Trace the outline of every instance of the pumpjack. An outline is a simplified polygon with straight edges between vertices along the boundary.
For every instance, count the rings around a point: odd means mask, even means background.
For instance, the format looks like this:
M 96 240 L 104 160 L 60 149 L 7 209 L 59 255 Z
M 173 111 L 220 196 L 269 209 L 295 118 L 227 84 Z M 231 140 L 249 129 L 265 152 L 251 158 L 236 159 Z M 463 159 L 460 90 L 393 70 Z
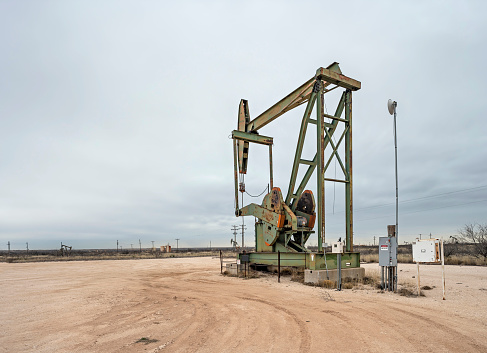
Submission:
M 254 119 L 250 119 L 249 105 L 247 100 L 242 99 L 239 104 L 237 129 L 232 132 L 234 156 L 235 198 L 235 216 L 252 216 L 256 218 L 255 229 L 255 251 L 240 255 L 252 265 L 276 265 L 279 257 L 281 266 L 303 267 L 310 270 L 329 269 L 337 269 L 337 255 L 324 252 L 325 236 L 325 203 L 324 182 L 345 183 L 345 217 L 344 252 L 341 257 L 342 267 L 360 267 L 359 253 L 353 251 L 352 162 L 352 92 L 361 89 L 361 83 L 342 74 L 339 66 L 336 62 L 325 68 L 320 67 L 314 76 Z M 273 186 L 272 137 L 260 135 L 259 130 L 289 111 L 306 103 L 306 106 L 300 128 L 288 190 L 285 199 L 280 188 Z M 244 177 L 247 172 L 250 143 L 265 145 L 269 146 L 269 192 L 265 195 L 261 204 L 253 203 L 240 207 L 238 194 L 245 191 Z M 302 153 L 309 123 L 316 125 L 316 151 L 313 159 L 302 159 Z M 343 91 L 333 116 L 324 112 L 324 95 L 336 89 Z M 325 178 L 325 173 L 334 157 L 338 163 L 343 173 L 343 179 Z M 318 242 L 318 252 L 312 252 L 306 247 L 306 243 L 316 228 Z M 311 190 L 305 189 L 314 171 L 317 171 L 317 203 Z M 301 166 L 307 168 L 302 180 L 297 184 L 298 171 Z M 335 139 L 334 135 L 338 130 L 342 134 Z M 314 107 L 316 112 L 316 118 L 311 117 Z M 339 154 L 344 150 L 344 162 Z M 325 162 L 325 152 L 326 148 L 328 153 Z M 343 142 L 344 148 L 338 149 Z

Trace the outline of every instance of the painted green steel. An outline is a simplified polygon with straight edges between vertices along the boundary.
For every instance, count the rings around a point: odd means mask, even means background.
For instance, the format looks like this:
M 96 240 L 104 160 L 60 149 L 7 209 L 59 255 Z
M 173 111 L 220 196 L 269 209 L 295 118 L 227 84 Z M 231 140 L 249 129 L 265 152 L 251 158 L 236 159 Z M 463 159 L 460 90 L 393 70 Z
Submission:
M 335 155 L 335 156 L 338 161 L 343 172 L 346 177 L 347 175 L 346 169 L 339 155 L 337 150 L 339 145 L 338 142 L 336 146 L 335 145 L 328 130 L 329 129 L 324 129 L 325 132 L 332 149 L 333 149 L 331 156 Z M 330 158 L 330 162 L 331 160 L 333 158 Z M 338 141 L 341 142 L 341 139 Z
M 235 192 L 235 202 L 236 200 L 235 207 L 235 213 L 238 217 L 239 210 L 238 189 L 238 151 L 237 140 L 233 139 L 234 160 L 234 172 Z
M 296 191 L 295 195 L 300 195 L 304 190 L 315 169 L 317 165 L 318 159 L 318 153 L 316 153 L 312 161 L 312 163 L 308 168 L 299 186 Z M 345 96 L 345 92 L 344 92 L 336 109 L 335 116 L 341 116 L 344 108 Z M 328 133 L 332 136 L 336 129 L 338 121 L 334 120 L 331 124 L 325 123 L 325 128 L 329 128 Z M 323 149 L 327 147 L 329 140 L 327 136 L 324 136 L 324 140 Z M 317 125 L 317 120 L 311 121 L 313 119 L 309 119 L 311 123 L 316 123 Z M 292 204 L 292 209 L 294 209 L 296 205 Z M 295 173 L 294 168 L 292 173 Z
M 316 153 L 304 176 L 295 194 L 298 195 L 302 194 L 308 182 L 317 166 L 318 156 Z M 292 207 L 295 208 L 295 204 L 293 204 Z
M 272 145 L 273 143 L 273 138 L 271 137 L 260 135 L 243 132 L 237 130 L 233 130 L 232 134 L 232 138 L 249 142 L 252 142 L 260 144 L 268 145 Z
M 339 156 L 337 151 L 340 144 L 345 136 L 346 132 L 348 131 L 348 127 L 346 127 L 344 131 L 340 137 L 336 145 L 332 145 L 333 151 L 328 160 L 324 168 L 325 172 L 326 172 L 327 169 L 332 160 L 334 155 Z M 342 169 L 345 174 L 345 168 L 344 168 L 342 163 L 341 162 Z M 329 133 L 327 132 L 327 136 L 329 136 Z M 326 129 L 324 130 L 327 131 Z
M 318 229 L 317 233 L 318 237 L 318 251 L 323 252 L 324 234 L 324 164 L 323 166 L 324 159 L 324 148 L 323 146 L 324 130 L 323 105 L 323 89 L 320 84 L 317 101 L 317 143 L 316 150 L 318 155 L 317 166 L 318 170 L 317 181 L 318 200 L 317 204 L 318 208 L 317 213 L 317 225 Z
M 302 253 L 280 252 L 280 258 L 281 266 L 285 266 L 300 267 L 313 270 L 332 270 L 337 269 L 337 254 L 329 253 L 328 254 L 308 252 Z M 244 255 L 249 255 L 250 264 L 273 266 L 278 266 L 278 252 L 251 252 Z M 344 253 L 341 260 L 342 268 L 356 268 L 360 267 L 360 253 L 356 252 L 351 253 Z M 240 259 L 242 254 L 238 254 Z
M 313 225 L 306 229 L 306 224 L 313 222 L 317 228 L 318 248 L 317 260 L 323 253 L 323 245 L 325 241 L 325 181 L 345 183 L 345 231 L 346 253 L 343 258 L 346 263 L 347 259 L 355 261 L 360 256 L 353 252 L 353 210 L 352 153 L 352 92 L 361 88 L 360 82 L 343 75 L 337 62 L 325 68 L 319 68 L 314 77 L 309 80 L 251 121 L 247 101 L 242 100 L 239 110 L 239 127 L 232 134 L 234 141 L 241 141 L 238 146 L 234 145 L 236 202 L 236 216 L 253 215 L 259 220 L 256 224 L 256 253 L 271 254 L 277 251 L 298 256 L 312 256 L 304 244 L 313 232 Z M 306 102 L 307 104 L 301 123 L 287 194 L 282 206 L 276 209 L 274 205 L 270 206 L 276 215 L 267 211 L 268 206 L 255 204 L 239 209 L 238 198 L 238 173 L 246 172 L 239 169 L 240 165 L 246 164 L 239 159 L 248 159 L 248 148 L 241 151 L 242 142 L 251 142 L 269 145 L 269 158 L 271 193 L 273 184 L 272 146 L 273 138 L 259 135 L 257 131 L 288 111 Z M 304 203 L 311 192 L 305 193 L 305 188 L 316 168 L 317 170 L 317 203 L 311 193 L 313 210 L 316 204 L 316 223 L 313 212 L 304 212 L 296 206 L 301 197 Z M 316 123 L 316 153 L 312 160 L 301 158 L 308 125 Z M 330 115 L 324 112 L 324 94 L 339 87 L 345 88 L 334 114 Z M 334 157 L 339 163 L 343 178 L 325 178 L 325 173 Z M 296 189 L 299 167 L 307 167 L 305 174 Z M 301 229 L 296 227 L 296 216 L 305 217 L 307 221 Z M 339 126 L 344 126 L 337 143 L 334 134 Z M 330 146 L 331 152 L 325 163 L 325 150 Z M 310 117 L 316 104 L 316 120 Z M 281 223 L 281 219 L 278 215 L 286 216 L 285 223 Z M 290 216 L 293 220 L 292 228 L 289 222 Z M 324 122 L 326 117 L 331 122 Z M 345 262 L 343 268 L 348 267 Z M 337 257 L 326 254 L 332 258 Z M 275 188 L 280 194 L 280 189 Z M 328 89 L 329 85 L 335 85 Z M 345 111 L 345 117 L 341 116 Z
M 310 93 L 312 86 L 316 79 L 313 77 L 291 93 L 272 106 L 264 112 L 254 119 L 248 123 L 246 132 L 256 131 L 268 124 L 286 112 L 293 108 L 293 103 L 305 100 L 307 95 Z
M 346 125 L 346 132 L 345 143 L 346 177 L 349 182 L 345 185 L 346 229 L 346 251 L 349 252 L 353 251 L 353 196 L 352 167 L 352 90 L 346 90 L 345 117 L 348 122 Z
M 302 121 L 295 154 L 288 191 L 285 202 L 289 205 L 293 196 L 299 165 L 301 162 L 301 157 L 308 125 L 310 116 L 316 100 L 316 92 L 313 92 L 311 95 L 306 108 Z
M 351 90 L 357 90 L 361 88 L 361 84 L 360 82 L 345 76 L 341 74 L 336 72 L 330 67 L 329 69 L 319 68 L 316 73 L 316 77 L 320 79 L 344 88 Z
M 241 140 L 237 140 L 238 156 L 238 163 L 239 173 L 246 174 L 248 162 L 249 142 Z M 238 123 L 237 130 L 242 132 L 246 132 L 247 125 L 250 120 L 250 115 L 249 111 L 248 100 L 242 99 L 239 106 Z

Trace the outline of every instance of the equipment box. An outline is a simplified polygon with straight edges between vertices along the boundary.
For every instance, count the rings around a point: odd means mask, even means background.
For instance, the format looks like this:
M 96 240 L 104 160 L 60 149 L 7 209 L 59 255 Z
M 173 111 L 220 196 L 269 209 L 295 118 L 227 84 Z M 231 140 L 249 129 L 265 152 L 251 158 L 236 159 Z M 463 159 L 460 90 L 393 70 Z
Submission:
M 413 261 L 423 263 L 432 263 L 439 262 L 440 260 L 439 239 L 428 239 L 426 240 L 418 240 L 412 243 L 412 247 Z
M 397 266 L 397 244 L 396 237 L 379 237 L 379 266 Z

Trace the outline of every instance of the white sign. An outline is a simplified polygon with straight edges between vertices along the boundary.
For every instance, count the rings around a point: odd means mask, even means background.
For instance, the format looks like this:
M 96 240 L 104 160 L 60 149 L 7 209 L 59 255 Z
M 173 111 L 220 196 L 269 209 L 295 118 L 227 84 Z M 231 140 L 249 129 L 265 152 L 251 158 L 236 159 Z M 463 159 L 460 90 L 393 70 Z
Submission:
M 424 240 L 419 240 L 412 243 L 412 247 L 413 259 L 414 262 L 427 263 L 436 263 L 440 261 L 439 239 L 428 239 Z

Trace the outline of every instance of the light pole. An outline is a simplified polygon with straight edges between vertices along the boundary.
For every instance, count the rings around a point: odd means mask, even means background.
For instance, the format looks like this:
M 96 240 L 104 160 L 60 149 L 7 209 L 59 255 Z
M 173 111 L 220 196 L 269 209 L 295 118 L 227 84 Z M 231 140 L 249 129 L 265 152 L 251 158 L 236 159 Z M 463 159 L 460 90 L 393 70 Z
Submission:
M 399 245 L 398 234 L 398 179 L 397 156 L 397 141 L 396 118 L 396 114 L 397 102 L 390 99 L 388 101 L 388 110 L 390 114 L 394 116 L 394 134 L 395 156 L 395 171 L 396 193 L 396 223 L 395 228 L 396 248 L 396 252 Z M 393 290 L 397 292 L 397 262 L 392 274 L 393 278 Z
M 395 171 L 396 193 L 396 227 L 395 232 L 397 245 L 399 245 L 398 236 L 398 178 L 397 157 L 397 142 L 396 121 L 396 112 L 397 102 L 390 99 L 388 101 L 388 110 L 391 115 L 394 115 L 394 133 L 395 155 Z

